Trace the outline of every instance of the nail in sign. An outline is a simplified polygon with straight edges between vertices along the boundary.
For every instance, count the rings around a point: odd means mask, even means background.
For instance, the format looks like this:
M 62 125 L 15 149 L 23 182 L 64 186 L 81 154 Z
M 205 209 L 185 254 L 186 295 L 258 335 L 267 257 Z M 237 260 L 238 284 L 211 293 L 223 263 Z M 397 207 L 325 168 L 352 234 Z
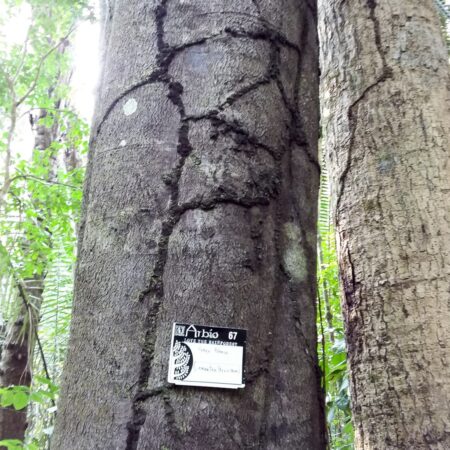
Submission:
M 244 369 L 246 338 L 246 330 L 234 328 L 214 327 L 192 324 L 174 323 L 173 327 L 169 363 L 168 381 L 177 385 L 198 386 L 222 388 L 243 388 L 245 384 L 245 373 Z

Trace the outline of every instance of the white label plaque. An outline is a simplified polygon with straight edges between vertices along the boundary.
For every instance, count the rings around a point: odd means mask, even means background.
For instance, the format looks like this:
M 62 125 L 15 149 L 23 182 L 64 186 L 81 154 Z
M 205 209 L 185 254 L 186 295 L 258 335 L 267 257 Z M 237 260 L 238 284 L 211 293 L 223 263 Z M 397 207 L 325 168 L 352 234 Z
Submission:
M 244 369 L 246 337 L 246 330 L 233 328 L 214 327 L 199 325 L 179 323 L 174 323 L 173 327 L 169 363 L 168 381 L 178 385 L 199 386 L 225 388 L 243 388 L 245 384 Z

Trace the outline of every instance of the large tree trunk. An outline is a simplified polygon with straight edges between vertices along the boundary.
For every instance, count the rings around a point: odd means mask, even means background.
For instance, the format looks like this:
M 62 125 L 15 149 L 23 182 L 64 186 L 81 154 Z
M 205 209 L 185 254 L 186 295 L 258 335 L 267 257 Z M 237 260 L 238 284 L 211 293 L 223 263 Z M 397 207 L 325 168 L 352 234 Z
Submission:
M 106 13 L 104 70 L 95 120 L 85 192 L 84 218 L 81 224 L 72 331 L 52 449 L 239 449 L 324 449 L 323 414 L 316 354 L 315 308 L 316 212 L 319 171 L 316 156 L 318 125 L 317 93 L 318 75 L 315 2 L 291 0 L 286 2 L 227 0 L 150 2 L 117 0 Z M 242 391 L 174 387 L 166 383 L 171 329 L 174 321 L 248 328 L 247 385 Z
M 333 188 L 351 380 L 351 388 L 357 449 L 450 449 L 450 378 L 449 373 L 450 305 L 450 220 L 448 209 L 450 186 L 450 108 L 448 55 L 443 43 L 433 0 L 358 1 L 322 0 L 320 8 L 320 35 L 323 52 L 321 58 L 324 105 L 325 135 Z

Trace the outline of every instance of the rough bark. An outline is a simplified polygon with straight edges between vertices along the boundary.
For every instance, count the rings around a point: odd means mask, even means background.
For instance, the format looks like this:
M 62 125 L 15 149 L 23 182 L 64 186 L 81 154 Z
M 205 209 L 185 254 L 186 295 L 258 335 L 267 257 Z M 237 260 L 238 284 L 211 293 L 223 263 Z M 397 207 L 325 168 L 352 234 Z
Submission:
M 449 375 L 450 305 L 450 219 L 448 211 L 448 197 L 450 190 L 450 108 L 448 56 L 440 33 L 438 17 L 432 0 L 392 0 L 388 2 L 369 0 L 322 0 L 319 9 L 319 31 L 322 48 L 321 60 L 325 137 L 332 182 L 351 380 L 351 389 L 357 449 L 450 449 L 450 379 Z
M 316 353 L 315 308 L 316 212 L 319 172 L 316 147 L 318 130 L 318 74 L 315 2 L 218 0 L 204 1 L 120 1 L 110 4 L 104 15 L 104 67 L 93 129 L 80 240 L 71 337 L 55 431 L 52 440 L 52 449 L 223 449 L 242 448 L 275 449 L 324 449 L 323 416 Z M 247 387 L 236 391 L 202 388 L 180 388 L 166 384 L 171 322 L 177 321 L 248 328 Z

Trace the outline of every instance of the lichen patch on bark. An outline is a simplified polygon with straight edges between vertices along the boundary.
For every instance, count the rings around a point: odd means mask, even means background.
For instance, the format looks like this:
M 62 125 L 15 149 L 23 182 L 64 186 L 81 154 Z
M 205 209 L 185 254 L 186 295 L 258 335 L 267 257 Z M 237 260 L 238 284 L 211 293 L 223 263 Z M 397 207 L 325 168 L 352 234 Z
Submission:
M 137 102 L 135 98 L 129 98 L 123 105 L 123 111 L 126 116 L 129 116 L 135 113 L 137 109 Z
M 308 272 L 308 264 L 304 248 L 304 244 L 302 244 L 302 234 L 300 228 L 295 223 L 286 223 L 283 228 L 285 241 L 285 246 L 283 254 L 283 258 L 285 270 L 292 276 L 295 281 L 300 282 L 304 281 L 306 279 Z

